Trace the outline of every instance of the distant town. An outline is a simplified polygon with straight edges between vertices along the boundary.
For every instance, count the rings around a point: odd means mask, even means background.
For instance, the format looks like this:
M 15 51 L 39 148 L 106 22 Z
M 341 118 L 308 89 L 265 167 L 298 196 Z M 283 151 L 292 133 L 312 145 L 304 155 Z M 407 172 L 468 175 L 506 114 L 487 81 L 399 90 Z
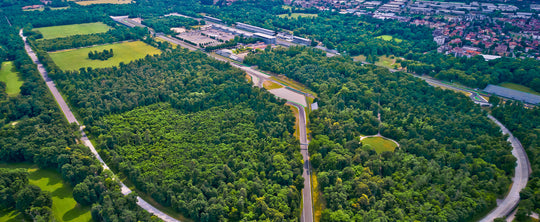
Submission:
M 438 52 L 460 56 L 465 56 L 469 57 L 481 54 L 495 55 L 485 59 L 499 58 L 498 56 L 539 58 L 540 22 L 539 18 L 540 4 L 530 4 L 525 7 L 520 8 L 514 5 L 506 3 L 484 3 L 474 2 L 468 3 L 431 1 L 395 0 L 384 3 L 380 1 L 350 0 L 306 0 L 302 1 L 287 2 L 292 5 L 304 8 L 316 8 L 320 10 L 334 10 L 344 14 L 365 15 L 380 19 L 393 19 L 418 25 L 423 25 L 434 28 L 433 34 L 434 40 L 439 45 Z

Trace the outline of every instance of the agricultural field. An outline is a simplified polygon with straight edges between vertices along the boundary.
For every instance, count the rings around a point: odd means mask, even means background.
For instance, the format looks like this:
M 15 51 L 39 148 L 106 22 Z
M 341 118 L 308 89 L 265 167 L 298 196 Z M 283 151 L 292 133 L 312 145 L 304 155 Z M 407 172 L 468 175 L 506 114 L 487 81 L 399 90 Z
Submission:
M 526 86 L 514 83 L 505 82 L 500 84 L 499 85 L 506 88 L 510 88 L 511 89 L 520 91 L 540 96 L 540 92 L 537 92 L 530 88 Z
M 128 4 L 132 2 L 131 0 L 89 0 L 87 1 L 75 1 L 77 4 L 85 6 L 87 5 L 98 4 Z
M 385 151 L 389 151 L 393 152 L 397 146 L 393 141 L 386 139 L 382 137 L 369 137 L 361 140 L 362 144 L 365 145 L 369 145 L 379 154 Z
M 39 169 L 36 165 L 25 163 L 13 163 L 8 164 L 0 163 L 0 168 L 21 168 L 28 169 L 29 175 L 29 183 L 38 186 L 43 190 L 50 192 L 53 200 L 52 210 L 55 220 L 61 222 L 65 221 L 66 222 L 70 221 L 77 222 L 86 222 L 93 221 L 90 210 L 90 207 L 80 207 L 72 197 L 73 187 L 63 181 L 61 175 L 53 169 Z M 16 211 L 0 211 L 0 221 L 20 221 L 24 219 L 22 215 Z
M 98 22 L 94 23 L 90 23 L 78 24 L 68 25 L 54 26 L 38 28 L 32 29 L 42 33 L 44 39 L 51 39 L 70 36 L 80 34 L 84 34 L 101 33 L 106 32 L 111 28 L 104 23 Z
M 55 63 L 63 70 L 77 70 L 82 67 L 103 68 L 115 66 L 122 62 L 127 63 L 134 60 L 142 58 L 149 54 L 151 55 L 160 54 L 160 50 L 144 43 L 140 41 L 135 41 L 133 42 L 126 42 L 85 48 L 66 50 L 57 52 L 53 52 L 49 54 Z M 91 51 L 99 51 L 108 50 L 113 49 L 114 56 L 104 61 L 98 60 L 92 60 L 88 58 L 88 53 Z
M 19 79 L 18 72 L 14 71 L 13 63 L 11 62 L 4 62 L 1 64 L 0 75 L 0 82 L 4 82 L 6 85 L 6 93 L 11 96 L 15 96 L 20 93 L 20 88 L 24 82 Z
M 299 17 L 309 18 L 318 17 L 318 14 L 301 13 L 291 13 L 291 15 L 286 14 L 282 14 L 278 15 L 279 17 L 284 18 L 289 18 L 289 19 L 293 18 L 295 19 Z
M 374 38 L 379 38 L 384 40 L 387 41 L 391 41 L 392 39 L 396 41 L 398 43 L 402 42 L 404 40 L 397 38 L 395 38 L 389 35 L 380 35 L 382 36 L 378 36 Z

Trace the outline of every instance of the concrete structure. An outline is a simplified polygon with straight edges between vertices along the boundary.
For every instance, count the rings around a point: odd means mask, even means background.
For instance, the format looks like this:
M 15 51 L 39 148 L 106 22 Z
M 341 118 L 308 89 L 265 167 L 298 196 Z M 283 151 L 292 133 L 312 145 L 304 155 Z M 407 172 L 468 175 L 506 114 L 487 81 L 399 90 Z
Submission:
M 276 32 L 272 30 L 266 29 L 259 27 L 237 22 L 236 24 L 236 28 L 237 28 L 249 31 L 255 33 L 261 33 L 267 35 L 272 36 L 276 34 Z
M 488 93 L 497 95 L 506 98 L 521 101 L 525 103 L 536 105 L 540 104 L 540 96 L 511 89 L 499 86 L 489 84 L 484 90 L 484 91 Z
M 266 44 L 276 44 L 276 37 L 274 36 L 269 35 L 261 33 L 254 33 L 253 36 L 255 38 L 259 38 L 263 40 Z
M 296 36 L 293 36 L 293 38 L 292 42 L 295 43 L 303 45 L 310 46 L 312 41 L 309 39 Z
M 217 23 L 222 23 L 224 22 L 220 19 L 208 16 L 203 16 L 204 20 Z

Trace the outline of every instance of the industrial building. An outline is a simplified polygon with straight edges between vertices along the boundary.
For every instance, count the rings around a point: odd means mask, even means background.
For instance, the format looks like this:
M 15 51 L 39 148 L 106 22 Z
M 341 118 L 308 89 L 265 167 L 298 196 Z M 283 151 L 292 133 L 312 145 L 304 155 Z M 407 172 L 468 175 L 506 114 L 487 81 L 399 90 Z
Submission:
M 293 41 L 291 42 L 303 45 L 310 46 L 311 44 L 311 40 L 309 39 L 304 38 L 296 36 L 293 36 Z
M 236 24 L 236 28 L 242 29 L 248 31 L 256 33 L 261 33 L 266 35 L 273 36 L 277 33 L 276 32 L 272 30 L 266 29 L 259 27 L 237 22 Z
M 274 36 L 269 35 L 261 33 L 254 33 L 253 36 L 255 38 L 259 38 L 263 40 L 266 44 L 276 44 L 276 37 Z

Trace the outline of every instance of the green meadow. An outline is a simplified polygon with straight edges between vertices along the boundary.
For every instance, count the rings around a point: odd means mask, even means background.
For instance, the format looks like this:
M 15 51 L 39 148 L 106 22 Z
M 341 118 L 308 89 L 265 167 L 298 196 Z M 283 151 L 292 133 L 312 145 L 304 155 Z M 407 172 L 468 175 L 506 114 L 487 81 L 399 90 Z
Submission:
M 127 42 L 96 46 L 87 48 L 73 49 L 49 53 L 50 56 L 58 67 L 64 70 L 77 70 L 84 67 L 101 68 L 116 66 L 120 64 L 121 62 L 128 63 L 134 60 L 143 58 L 148 54 L 152 55 L 161 53 L 162 52 L 158 49 L 139 41 Z M 113 49 L 114 56 L 104 61 L 98 60 L 92 60 L 88 58 L 88 53 L 91 51 L 96 51 L 100 52 L 104 50 L 108 50 Z
M 39 169 L 36 165 L 25 163 L 9 163 L 11 164 L 0 163 L 0 168 L 23 168 L 28 170 L 29 174 L 29 183 L 38 186 L 43 190 L 51 192 L 53 202 L 52 209 L 55 220 L 61 222 L 63 221 L 68 222 L 86 222 L 93 221 L 91 216 L 90 207 L 82 207 L 74 200 L 72 195 L 73 189 L 70 185 L 64 182 L 60 174 L 54 170 L 50 169 Z M 4 210 L 0 212 L 0 221 L 31 221 L 30 218 L 26 218 L 15 210 Z
M 393 39 L 398 43 L 402 42 L 404 40 L 397 38 L 395 38 L 389 35 L 380 35 L 382 36 L 378 36 L 374 38 L 379 38 L 384 40 L 387 41 L 391 41 Z
M 6 93 L 11 96 L 15 96 L 20 93 L 20 88 L 24 82 L 19 79 L 18 72 L 16 72 L 12 62 L 10 61 L 8 62 L 4 62 L 1 64 L 0 75 L 0 81 L 5 83 L 6 85 Z
M 43 39 L 51 39 L 70 36 L 80 34 L 87 34 L 107 32 L 111 28 L 104 23 L 98 22 L 94 23 L 88 23 L 68 25 L 54 26 L 49 27 L 35 28 L 34 30 L 40 31 L 43 35 Z
M 290 17 L 288 14 L 282 14 L 278 15 L 278 17 L 285 18 L 289 18 L 289 19 L 293 18 L 297 19 L 295 18 L 302 17 L 310 17 L 308 18 L 316 17 L 319 15 L 317 14 L 301 13 L 291 13 Z
M 367 145 L 369 145 L 379 154 L 385 151 L 389 151 L 393 152 L 397 146 L 393 141 L 380 137 L 369 137 L 361 140 L 362 144 Z

